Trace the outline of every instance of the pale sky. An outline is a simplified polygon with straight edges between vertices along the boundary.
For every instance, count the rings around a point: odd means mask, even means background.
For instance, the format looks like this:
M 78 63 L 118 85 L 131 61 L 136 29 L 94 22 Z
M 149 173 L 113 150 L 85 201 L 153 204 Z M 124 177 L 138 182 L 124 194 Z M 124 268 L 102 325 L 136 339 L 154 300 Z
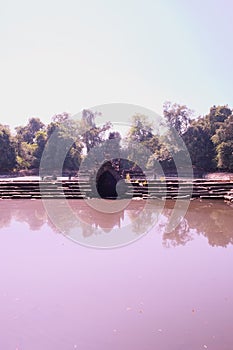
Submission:
M 233 26 L 232 22 L 233 4 L 232 0 L 146 0 L 142 1 L 120 0 L 115 1 L 107 0 L 42 0 L 38 1 L 28 0 L 0 0 L 0 63 L 0 123 L 12 126 L 25 124 L 30 117 L 35 116 L 48 123 L 53 115 L 64 111 L 74 114 L 85 108 L 112 102 L 122 102 L 140 105 L 161 114 L 163 102 L 167 100 L 184 104 L 195 111 L 197 115 L 206 113 L 213 104 L 228 104 L 233 108 L 233 95 L 232 91 L 233 77 L 232 63 L 233 59 Z

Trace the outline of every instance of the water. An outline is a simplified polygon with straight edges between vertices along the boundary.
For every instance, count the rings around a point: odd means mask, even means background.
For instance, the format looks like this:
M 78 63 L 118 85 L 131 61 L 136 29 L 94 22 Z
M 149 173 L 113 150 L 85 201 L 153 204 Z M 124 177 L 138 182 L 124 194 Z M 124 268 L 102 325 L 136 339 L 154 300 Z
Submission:
M 220 201 L 192 201 L 185 218 L 173 232 L 166 233 L 166 224 L 172 212 L 172 204 L 168 202 L 162 213 L 161 219 L 149 233 L 133 243 L 117 249 L 91 249 L 75 243 L 65 235 L 61 234 L 48 217 L 41 201 L 19 200 L 2 200 L 0 204 L 1 211 L 0 226 L 0 252 L 1 256 L 0 273 L 0 349 L 9 350 L 67 350 L 71 349 L 90 350 L 108 349 L 119 350 L 195 350 L 199 349 L 224 350 L 233 350 L 233 281 L 232 277 L 233 255 L 233 226 L 232 207 Z M 89 237 L 97 232 L 106 236 L 117 228 L 133 222 L 142 206 L 141 200 L 119 213 L 108 216 L 93 214 L 93 209 L 88 209 L 84 201 L 74 201 L 69 203 L 83 218 L 83 237 Z M 61 202 L 54 201 L 54 206 L 60 207 Z M 67 220 L 66 227 L 71 223 Z M 87 233 L 87 227 L 91 228 Z

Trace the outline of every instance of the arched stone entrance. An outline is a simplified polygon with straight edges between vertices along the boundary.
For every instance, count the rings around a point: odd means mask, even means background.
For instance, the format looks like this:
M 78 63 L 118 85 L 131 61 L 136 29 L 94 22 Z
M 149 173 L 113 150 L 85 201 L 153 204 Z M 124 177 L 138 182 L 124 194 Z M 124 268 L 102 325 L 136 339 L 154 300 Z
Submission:
M 107 198 L 116 199 L 118 196 L 116 189 L 117 182 L 120 180 L 120 176 L 114 169 L 110 161 L 109 161 L 105 163 L 104 163 L 99 170 L 96 177 L 96 186 L 98 193 L 99 194 L 101 198 Z
M 110 199 L 125 198 L 132 195 L 132 187 L 129 192 L 129 184 L 127 183 L 130 179 L 131 185 L 133 188 L 133 196 L 141 196 L 148 194 L 148 186 L 146 182 L 146 177 L 141 168 L 128 160 L 120 159 L 121 163 L 123 163 L 123 166 L 117 168 L 114 160 L 110 161 L 106 161 L 100 168 L 97 173 L 96 178 L 96 188 L 99 196 L 102 198 Z M 128 175 L 129 179 L 126 179 Z

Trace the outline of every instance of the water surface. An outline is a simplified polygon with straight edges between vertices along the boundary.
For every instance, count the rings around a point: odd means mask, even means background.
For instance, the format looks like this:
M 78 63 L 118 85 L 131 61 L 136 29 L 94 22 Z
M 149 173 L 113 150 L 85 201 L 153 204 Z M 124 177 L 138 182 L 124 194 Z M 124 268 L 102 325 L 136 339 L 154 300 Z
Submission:
M 104 250 L 87 248 L 75 243 L 60 232 L 49 219 L 41 201 L 21 200 L 1 200 L 0 205 L 1 212 L 0 223 L 0 250 L 1 254 L 0 275 L 0 349 L 9 350 L 67 350 L 71 349 L 94 350 L 104 349 L 123 350 L 194 350 L 198 349 L 233 350 L 233 281 L 232 277 L 233 255 L 233 229 L 232 207 L 221 201 L 192 201 L 186 216 L 174 231 L 167 233 L 166 226 L 172 211 L 171 201 L 167 203 L 156 226 L 140 239 L 133 243 L 117 249 Z M 96 234 L 106 235 L 131 222 L 130 228 L 137 234 L 145 223 L 145 218 L 134 226 L 134 221 L 141 209 L 141 201 L 135 202 L 121 212 L 106 215 L 100 214 L 87 207 L 83 201 L 71 201 L 70 205 L 82 219 L 82 234 L 84 239 Z M 73 223 L 67 218 L 61 218 L 67 227 Z M 61 201 L 54 201 L 54 206 L 61 207 Z M 153 214 L 152 209 L 147 218 Z

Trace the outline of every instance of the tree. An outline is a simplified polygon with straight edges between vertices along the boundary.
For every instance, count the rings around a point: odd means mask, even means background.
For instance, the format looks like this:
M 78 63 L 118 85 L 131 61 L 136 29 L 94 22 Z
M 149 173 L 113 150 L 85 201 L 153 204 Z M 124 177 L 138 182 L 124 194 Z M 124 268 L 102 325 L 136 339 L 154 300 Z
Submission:
M 168 127 L 172 127 L 177 131 L 180 136 L 187 131 L 188 127 L 190 123 L 191 117 L 193 113 L 186 105 L 182 105 L 175 103 L 171 103 L 170 101 L 166 101 L 163 106 L 163 113 L 165 118 L 166 124 L 167 122 Z
M 214 104 L 214 106 L 210 108 L 210 111 L 208 115 L 206 116 L 206 120 L 209 124 L 211 136 L 213 136 L 216 132 L 221 126 L 225 121 L 232 113 L 231 109 L 227 106 L 229 105 L 217 106 L 217 108 Z
M 231 161 L 231 144 L 232 137 L 231 120 L 232 112 L 230 108 L 224 105 L 225 106 L 215 106 L 211 107 L 209 112 L 206 116 L 200 117 L 196 120 L 193 120 L 187 130 L 182 136 L 183 139 L 186 144 L 193 164 L 196 168 L 206 171 L 212 171 L 217 169 L 215 168 L 229 170 Z
M 84 144 L 86 148 L 87 154 L 94 147 L 101 144 L 104 140 L 106 131 L 110 129 L 112 123 L 108 122 L 103 125 L 98 127 L 96 124 L 95 121 L 96 116 L 101 115 L 100 113 L 91 111 L 92 110 L 86 110 L 84 109 L 82 113 L 81 128 L 81 139 Z
M 70 118 L 70 114 L 66 112 L 62 112 L 64 113 L 56 114 L 52 117 L 52 122 L 60 124 L 67 122 Z
M 152 122 L 149 121 L 147 116 L 140 114 L 135 114 L 132 118 L 131 127 L 128 133 L 128 139 L 130 142 L 143 143 L 147 143 L 153 136 L 153 126 Z
M 0 170 L 2 173 L 12 171 L 16 165 L 16 154 L 15 145 L 12 138 L 9 127 L 8 126 L 4 126 L 0 124 Z
M 20 154 L 17 155 L 17 165 L 18 169 L 24 169 L 29 170 L 27 169 L 32 169 L 34 164 L 35 159 L 34 154 L 36 147 L 35 143 L 31 144 L 26 142 L 21 142 L 20 145 Z
M 104 143 L 103 145 L 104 149 L 105 158 L 108 159 L 110 155 L 110 161 L 112 158 L 113 153 L 115 158 L 120 158 L 121 149 L 121 145 L 120 144 L 121 140 L 121 136 L 119 132 L 117 132 L 113 131 L 115 132 L 110 132 L 108 138 Z
M 33 143 L 37 132 L 43 129 L 46 126 L 39 120 L 41 119 L 37 118 L 33 117 L 34 118 L 30 118 L 26 126 L 20 126 L 15 128 L 16 130 L 16 137 L 19 143 L 20 142 L 26 142 L 31 144 Z
M 17 161 L 19 169 L 30 169 L 38 165 L 38 162 L 34 163 L 36 160 L 34 153 L 37 147 L 36 142 L 36 136 L 38 132 L 44 130 L 45 126 L 39 118 L 33 118 L 30 118 L 26 126 L 20 126 L 15 128 L 16 132 L 15 138 L 17 147 Z
M 153 122 L 149 120 L 147 116 L 141 114 L 137 114 L 132 117 L 132 124 L 130 129 L 128 133 L 127 139 L 129 143 L 132 142 L 139 144 L 141 144 L 145 147 L 152 153 L 153 153 L 159 150 L 161 146 L 161 140 L 159 136 L 154 133 L 155 128 Z
M 226 141 L 228 142 L 223 142 L 216 147 L 217 153 L 217 158 L 216 156 L 218 168 L 221 170 L 229 171 L 233 171 L 233 141 Z
M 66 113 L 62 113 L 62 114 L 54 116 L 51 123 L 47 127 L 47 135 L 39 133 L 38 132 L 37 136 L 38 147 L 36 151 L 39 160 L 44 150 L 45 152 L 43 160 L 43 164 L 44 170 L 52 173 L 57 171 L 63 168 L 63 170 L 74 171 L 78 170 L 81 162 L 83 145 L 82 145 L 80 133 L 80 123 L 72 118 Z
M 33 163 L 33 167 L 38 168 L 39 168 L 42 155 L 47 141 L 48 136 L 46 131 L 39 131 L 36 133 L 35 140 L 35 144 L 36 146 L 33 153 L 34 158 Z
M 192 122 L 188 129 L 183 135 L 182 137 L 185 143 L 190 155 L 191 160 L 193 165 L 197 170 L 206 171 L 211 171 L 216 169 L 216 165 L 215 158 L 216 156 L 215 147 L 211 139 L 211 135 L 209 126 L 203 122 L 203 119 L 201 119 Z
M 217 165 L 219 169 L 229 171 L 233 171 L 233 115 L 228 113 L 229 114 L 227 118 L 224 118 L 224 121 L 219 123 L 219 126 L 215 133 L 212 137 L 212 141 L 213 141 L 216 147 L 216 151 L 217 155 L 216 154 Z
M 132 149 L 132 158 L 133 156 L 134 151 L 139 152 L 140 147 L 138 146 L 141 145 L 142 157 L 146 156 L 150 157 L 152 153 L 153 154 L 159 151 L 161 147 L 161 141 L 159 136 L 154 134 L 154 127 L 153 122 L 149 120 L 147 116 L 141 114 L 137 114 L 132 117 L 132 121 L 130 129 L 127 136 L 127 140 L 128 148 L 131 149 L 131 143 L 138 145 L 137 150 Z M 146 149 L 146 154 L 145 152 Z

